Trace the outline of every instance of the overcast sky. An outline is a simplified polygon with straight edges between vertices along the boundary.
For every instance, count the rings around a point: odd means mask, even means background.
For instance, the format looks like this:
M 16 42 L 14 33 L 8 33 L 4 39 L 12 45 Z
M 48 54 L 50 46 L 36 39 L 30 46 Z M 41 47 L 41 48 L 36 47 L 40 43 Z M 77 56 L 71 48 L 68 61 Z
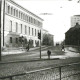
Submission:
M 54 40 L 55 42 L 62 41 L 64 38 L 65 40 L 65 32 L 71 27 L 70 23 L 71 25 L 70 19 L 71 21 L 71 16 L 79 14 L 77 15 L 80 15 L 80 3 L 76 3 L 80 0 L 13 0 L 16 2 L 20 5 L 27 9 L 28 10 L 32 12 L 38 16 L 40 16 L 43 20 L 44 18 L 43 27 L 43 28 L 47 30 L 52 34 L 54 35 Z

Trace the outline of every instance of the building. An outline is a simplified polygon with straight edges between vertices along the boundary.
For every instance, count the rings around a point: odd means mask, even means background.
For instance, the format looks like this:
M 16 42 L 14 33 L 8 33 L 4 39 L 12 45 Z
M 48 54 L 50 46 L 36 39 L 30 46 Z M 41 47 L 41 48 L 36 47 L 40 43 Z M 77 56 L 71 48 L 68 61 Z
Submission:
M 47 30 L 43 29 L 43 34 L 42 32 L 43 36 L 42 43 L 43 45 L 54 46 L 54 35 L 50 34 Z
M 75 26 L 70 28 L 65 34 L 65 44 L 68 45 L 73 45 L 80 46 L 80 26 L 77 22 Z
M 16 47 L 25 47 L 28 43 L 32 46 L 30 47 L 35 47 L 37 43 L 40 43 L 40 40 L 38 38 L 38 32 L 40 32 L 40 29 L 42 33 L 43 20 L 44 19 L 42 19 L 33 13 L 26 9 L 21 6 L 13 1 L 14 0 L 1 0 L 1 13 L 0 11 L 1 15 L 1 43 L 2 47 L 7 47 L 5 48 L 9 47 L 9 48 L 13 47 L 11 48 Z
M 75 23 L 79 23 L 80 26 L 80 15 L 75 15 L 71 17 L 71 27 L 73 27 L 77 24 Z

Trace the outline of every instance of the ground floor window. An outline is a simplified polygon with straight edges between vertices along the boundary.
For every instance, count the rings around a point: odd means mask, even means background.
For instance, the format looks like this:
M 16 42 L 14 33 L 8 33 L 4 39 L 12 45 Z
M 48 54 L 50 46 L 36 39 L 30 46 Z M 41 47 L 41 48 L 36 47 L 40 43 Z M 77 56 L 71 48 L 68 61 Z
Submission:
M 12 43 L 12 37 L 10 37 L 10 43 Z
M 18 43 L 18 38 L 16 38 L 16 43 Z

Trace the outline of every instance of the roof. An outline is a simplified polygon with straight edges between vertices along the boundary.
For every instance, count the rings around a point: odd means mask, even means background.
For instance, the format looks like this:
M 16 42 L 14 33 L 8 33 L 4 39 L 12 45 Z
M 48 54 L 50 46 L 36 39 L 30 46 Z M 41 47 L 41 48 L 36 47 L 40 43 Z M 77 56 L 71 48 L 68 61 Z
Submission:
M 80 26 L 77 22 L 75 26 L 70 28 L 65 34 L 72 31 L 79 30 L 80 28 Z
M 12 0 L 6 0 L 13 3 L 24 10 L 32 15 L 33 15 L 38 18 L 42 20 L 43 22 L 44 20 L 43 19 L 31 12 L 20 5 L 14 1 Z

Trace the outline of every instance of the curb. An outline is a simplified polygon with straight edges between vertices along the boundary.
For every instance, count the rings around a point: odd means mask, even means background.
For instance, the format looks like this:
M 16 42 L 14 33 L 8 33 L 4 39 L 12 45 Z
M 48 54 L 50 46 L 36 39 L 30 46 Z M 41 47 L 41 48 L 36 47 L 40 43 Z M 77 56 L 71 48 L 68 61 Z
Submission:
M 68 48 L 69 51 L 77 53 L 80 53 L 79 51 L 73 51 L 69 49 Z
M 4 64 L 15 63 L 25 62 L 29 62 L 40 61 L 53 60 L 59 60 L 59 58 L 55 58 L 51 59 L 39 59 L 27 60 L 22 60 L 10 61 L 4 61 L 0 62 L 0 64 Z

